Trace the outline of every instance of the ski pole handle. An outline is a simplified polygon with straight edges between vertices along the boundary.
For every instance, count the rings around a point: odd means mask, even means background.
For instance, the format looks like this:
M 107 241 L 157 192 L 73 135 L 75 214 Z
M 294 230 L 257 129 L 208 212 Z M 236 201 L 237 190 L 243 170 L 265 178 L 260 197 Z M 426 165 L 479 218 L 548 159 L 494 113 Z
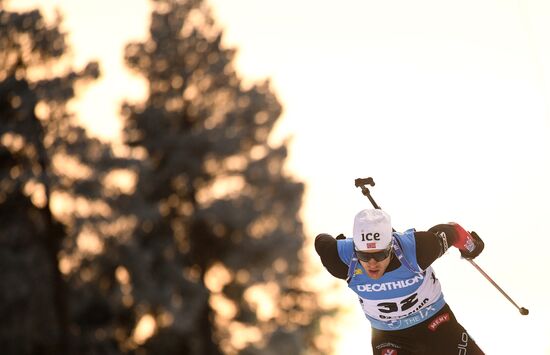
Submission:
M 370 201 L 373 206 L 377 209 L 381 209 L 374 200 L 370 194 L 369 190 L 365 185 L 375 186 L 375 183 L 372 177 L 367 177 L 369 178 L 359 178 L 355 179 L 355 187 L 360 187 L 363 195 L 369 198 Z
M 355 179 L 355 187 L 359 187 L 363 185 L 366 185 L 375 186 L 375 182 L 374 182 L 372 177 L 367 177 L 369 178 L 359 178 Z
M 363 195 L 367 197 L 375 209 L 381 209 L 381 208 L 376 202 L 373 198 L 370 193 L 370 191 L 365 185 L 375 186 L 375 183 L 372 177 L 367 177 L 369 178 L 359 178 L 355 179 L 355 187 L 360 187 Z M 395 229 L 392 228 L 392 231 L 395 232 Z

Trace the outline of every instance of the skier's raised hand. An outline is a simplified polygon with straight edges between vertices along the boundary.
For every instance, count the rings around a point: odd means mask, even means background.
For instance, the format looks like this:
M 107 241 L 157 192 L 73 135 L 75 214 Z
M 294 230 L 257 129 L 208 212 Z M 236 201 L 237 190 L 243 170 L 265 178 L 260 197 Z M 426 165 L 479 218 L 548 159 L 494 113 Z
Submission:
M 462 256 L 467 259 L 472 259 L 476 257 L 483 251 L 484 247 L 484 243 L 478 235 L 474 232 L 470 232 L 466 231 L 463 227 L 458 224 L 454 222 L 449 223 L 454 229 L 455 233 L 455 240 L 453 246 L 459 249 Z

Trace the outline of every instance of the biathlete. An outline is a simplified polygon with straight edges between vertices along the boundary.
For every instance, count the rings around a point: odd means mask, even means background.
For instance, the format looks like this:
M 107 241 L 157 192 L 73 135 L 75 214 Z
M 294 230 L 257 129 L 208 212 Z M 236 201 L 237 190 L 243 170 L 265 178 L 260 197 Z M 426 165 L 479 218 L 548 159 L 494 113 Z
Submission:
M 417 231 L 410 229 L 402 233 L 393 232 L 390 216 L 380 209 L 364 209 L 355 216 L 353 230 L 353 239 L 339 235 L 336 239 L 327 234 L 319 234 L 315 240 L 315 248 L 320 257 L 322 263 L 333 276 L 347 281 L 349 288 L 357 294 L 364 313 L 371 324 L 372 332 L 371 340 L 373 354 L 394 355 L 422 354 L 427 355 L 445 355 L 450 354 L 476 355 L 484 353 L 456 318 L 443 296 L 440 283 L 431 266 L 434 261 L 445 253 L 450 245 L 458 248 L 464 258 L 474 258 L 480 254 L 484 247 L 483 241 L 474 233 L 470 233 L 456 223 L 439 224 L 426 231 Z

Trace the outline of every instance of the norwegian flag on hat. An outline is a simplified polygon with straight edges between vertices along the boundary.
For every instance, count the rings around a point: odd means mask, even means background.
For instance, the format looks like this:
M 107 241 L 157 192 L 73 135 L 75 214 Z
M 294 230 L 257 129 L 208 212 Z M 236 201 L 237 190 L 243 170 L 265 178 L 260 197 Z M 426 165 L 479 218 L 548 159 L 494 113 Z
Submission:
M 374 242 L 369 242 L 371 243 L 367 243 L 367 248 L 371 249 L 375 249 L 376 247 L 376 243 Z

